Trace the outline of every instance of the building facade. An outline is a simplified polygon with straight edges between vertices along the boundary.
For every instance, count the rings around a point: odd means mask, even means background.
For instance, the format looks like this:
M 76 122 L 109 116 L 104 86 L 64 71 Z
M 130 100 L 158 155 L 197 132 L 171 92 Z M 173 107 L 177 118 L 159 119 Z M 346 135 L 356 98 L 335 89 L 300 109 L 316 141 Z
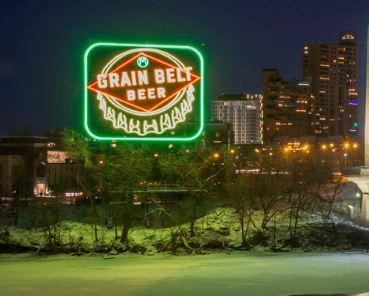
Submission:
M 265 143 L 271 143 L 283 138 L 299 138 L 305 136 L 310 136 L 314 134 L 313 129 L 313 113 L 314 99 L 311 92 L 310 82 L 298 80 L 285 81 L 279 74 L 278 69 L 263 69 L 263 103 L 264 123 L 263 134 Z
M 206 129 L 203 133 L 203 139 L 208 146 L 214 146 L 214 147 L 222 145 L 228 145 L 234 143 L 234 139 L 233 135 L 232 126 L 231 124 L 225 123 L 222 121 L 208 121 L 206 124 Z
M 262 94 L 223 94 L 216 100 L 212 101 L 212 118 L 215 120 L 221 121 L 225 123 L 231 124 L 234 144 L 238 145 L 249 144 L 262 144 L 263 141 L 262 134 L 263 114 L 262 109 Z
M 358 45 L 357 35 L 349 32 L 339 34 L 339 44 L 326 44 L 318 43 L 310 44 L 304 47 L 303 58 L 303 79 L 311 82 L 311 91 L 315 99 L 315 134 L 325 136 L 357 137 L 358 131 L 358 107 L 359 103 L 358 90 Z
M 44 196 L 47 192 L 46 164 L 47 162 L 46 151 L 48 147 L 48 137 L 5 137 L 0 139 L 0 196 L 10 196 L 27 197 L 35 195 Z
M 42 197 L 54 194 L 61 196 L 66 192 L 74 192 L 78 188 L 75 177 L 76 173 L 81 165 L 80 163 L 73 162 L 60 144 L 61 140 L 60 136 L 50 135 L 43 137 L 30 136 L 24 137 L 8 137 L 0 138 L 0 197 Z

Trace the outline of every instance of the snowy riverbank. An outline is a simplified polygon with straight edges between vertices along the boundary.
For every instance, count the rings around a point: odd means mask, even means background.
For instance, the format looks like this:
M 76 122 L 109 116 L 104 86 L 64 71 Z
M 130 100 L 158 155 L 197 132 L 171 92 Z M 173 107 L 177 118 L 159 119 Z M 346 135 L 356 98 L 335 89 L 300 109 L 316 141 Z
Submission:
M 328 222 L 324 222 L 321 217 L 315 214 L 301 213 L 301 217 L 294 241 L 290 242 L 289 215 L 279 215 L 277 220 L 266 228 L 261 227 L 261 213 L 256 211 L 250 224 L 246 237 L 247 247 L 242 246 L 241 229 L 237 212 L 232 208 L 217 208 L 202 217 L 197 219 L 192 234 L 188 223 L 165 228 L 137 226 L 130 228 L 127 242 L 121 242 L 117 234 L 121 230 L 103 225 L 90 224 L 74 221 L 65 221 L 42 228 L 26 228 L 12 226 L 0 228 L 0 252 L 5 253 L 14 253 L 27 252 L 47 254 L 65 253 L 80 254 L 103 253 L 113 255 L 126 252 L 153 255 L 161 253 L 182 254 L 204 254 L 215 251 L 224 250 L 231 252 L 239 250 L 278 251 L 291 251 L 302 250 L 306 252 L 317 251 L 328 251 L 369 250 L 369 232 L 367 228 L 361 227 L 351 222 L 335 216 Z

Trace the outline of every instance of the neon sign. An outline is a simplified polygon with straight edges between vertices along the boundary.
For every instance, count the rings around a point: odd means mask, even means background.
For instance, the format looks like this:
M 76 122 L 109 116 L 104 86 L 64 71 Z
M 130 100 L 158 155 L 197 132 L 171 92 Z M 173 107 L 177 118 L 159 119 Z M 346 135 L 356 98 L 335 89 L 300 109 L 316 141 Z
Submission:
M 84 58 L 84 123 L 87 133 L 92 137 L 98 140 L 136 140 L 159 141 L 191 141 L 200 136 L 204 126 L 204 65 L 202 56 L 199 51 L 189 46 L 153 45 L 110 43 L 95 43 L 86 50 Z

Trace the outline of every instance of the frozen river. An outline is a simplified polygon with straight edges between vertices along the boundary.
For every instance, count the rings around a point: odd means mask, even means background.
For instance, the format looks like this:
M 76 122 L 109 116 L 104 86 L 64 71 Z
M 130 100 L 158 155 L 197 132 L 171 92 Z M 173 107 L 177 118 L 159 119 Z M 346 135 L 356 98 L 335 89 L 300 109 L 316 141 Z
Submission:
M 218 295 L 226 296 L 231 295 L 245 295 L 249 296 L 266 295 L 281 295 L 319 293 L 361 293 L 369 291 L 369 254 L 348 253 L 342 254 L 288 254 L 253 256 L 249 254 L 237 253 L 230 254 L 219 253 L 210 255 L 196 256 L 179 256 L 161 255 L 153 256 L 123 255 L 105 260 L 98 256 L 87 256 L 83 257 L 61 256 L 36 257 L 28 255 L 9 256 L 5 255 L 0 255 L 0 295 L 5 296 L 30 295 L 84 295 L 88 296 L 101 295 L 111 296 L 116 295 L 158 296 L 173 295 L 177 296 Z

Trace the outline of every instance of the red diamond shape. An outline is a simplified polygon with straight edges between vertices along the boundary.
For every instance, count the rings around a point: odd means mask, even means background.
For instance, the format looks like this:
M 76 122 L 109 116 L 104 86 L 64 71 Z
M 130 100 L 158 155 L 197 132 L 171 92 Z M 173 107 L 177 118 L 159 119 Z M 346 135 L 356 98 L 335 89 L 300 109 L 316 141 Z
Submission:
M 119 90 L 115 89 L 100 89 L 97 85 L 97 81 L 89 85 L 87 88 L 95 92 L 100 92 L 109 96 L 115 99 L 120 103 L 134 108 L 138 110 L 147 112 L 152 111 L 156 109 L 166 103 L 168 103 L 181 91 L 185 88 L 194 83 L 200 80 L 200 77 L 192 73 L 190 73 L 191 80 L 181 83 L 177 82 L 167 94 L 165 98 L 160 99 L 160 101 L 156 101 L 151 104 L 146 101 L 146 105 L 143 105 L 140 101 L 136 102 L 129 101 L 120 94 L 115 92 L 119 91 L 123 91 L 121 87 Z M 167 67 L 177 69 L 178 67 L 151 55 L 144 52 L 140 52 L 129 59 L 125 61 L 107 74 L 113 73 L 124 68 L 132 67 L 135 64 L 133 63 L 139 56 L 144 56 L 150 60 L 150 64 L 163 65 Z M 181 72 L 186 73 L 184 69 L 180 69 Z M 136 87 L 140 88 L 141 86 Z

